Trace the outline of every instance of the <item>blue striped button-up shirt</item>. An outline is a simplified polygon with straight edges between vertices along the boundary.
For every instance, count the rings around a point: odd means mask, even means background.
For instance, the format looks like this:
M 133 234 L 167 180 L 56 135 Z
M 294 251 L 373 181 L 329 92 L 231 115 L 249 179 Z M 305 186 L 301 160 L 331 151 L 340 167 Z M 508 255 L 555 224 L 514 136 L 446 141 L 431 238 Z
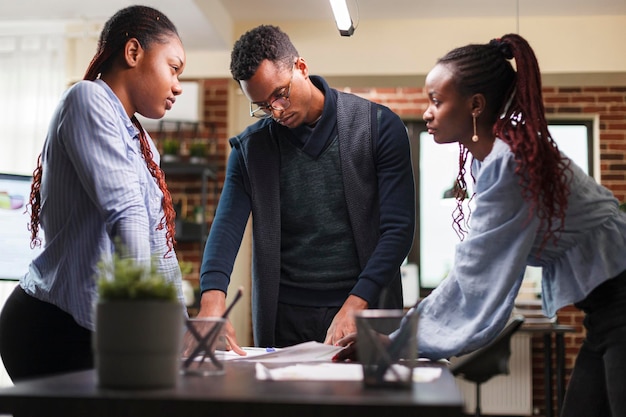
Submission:
M 95 276 L 98 262 L 111 256 L 114 238 L 119 238 L 131 256 L 147 265 L 153 256 L 158 262 L 158 271 L 177 285 L 179 297 L 182 303 L 181 275 L 176 256 L 172 251 L 167 257 L 166 229 L 156 230 L 164 214 L 161 205 L 163 194 L 148 169 L 140 151 L 137 129 L 132 123 L 120 101 L 106 83 L 99 80 L 80 82 L 71 87 L 64 95 L 52 118 L 42 154 L 43 173 L 41 187 L 41 226 L 45 235 L 45 246 L 43 252 L 31 262 L 28 272 L 19 282 L 27 293 L 39 299 L 53 304 L 72 315 L 78 324 L 90 330 L 94 330 L 93 307 L 97 297 Z M 149 140 L 156 163 L 159 164 L 159 154 L 153 143 Z

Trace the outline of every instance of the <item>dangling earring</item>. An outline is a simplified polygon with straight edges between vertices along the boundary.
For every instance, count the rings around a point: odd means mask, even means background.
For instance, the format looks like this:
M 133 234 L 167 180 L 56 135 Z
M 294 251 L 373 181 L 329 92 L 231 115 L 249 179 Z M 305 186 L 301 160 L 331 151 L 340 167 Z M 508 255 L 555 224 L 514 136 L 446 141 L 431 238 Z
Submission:
M 478 138 L 477 131 L 476 122 L 477 116 L 476 114 L 472 114 L 473 120 L 473 127 L 474 133 L 472 137 L 472 141 L 475 143 L 479 141 L 479 136 Z

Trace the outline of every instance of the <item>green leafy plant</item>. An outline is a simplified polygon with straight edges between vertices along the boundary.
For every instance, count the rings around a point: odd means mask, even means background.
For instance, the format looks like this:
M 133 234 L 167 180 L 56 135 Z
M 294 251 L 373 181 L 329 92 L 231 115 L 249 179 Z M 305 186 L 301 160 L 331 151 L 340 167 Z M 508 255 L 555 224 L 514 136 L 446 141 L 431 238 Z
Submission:
M 179 266 L 181 270 L 182 275 L 186 275 L 191 273 L 193 270 L 193 263 L 189 261 L 187 261 L 179 260 Z
M 190 156 L 202 158 L 206 156 L 207 147 L 204 143 L 197 141 L 199 142 L 194 142 L 190 144 L 189 149 Z
M 166 155 L 178 155 L 179 151 L 180 145 L 178 141 L 174 139 L 165 139 L 163 143 L 163 154 Z
M 137 263 L 133 258 L 123 258 L 114 253 L 112 260 L 99 262 L 97 278 L 99 298 L 103 301 L 120 300 L 159 300 L 177 302 L 177 292 L 174 283 L 166 280 L 163 275 L 157 272 L 155 262 L 152 262 L 149 268 Z
M 619 205 L 619 209 L 626 212 L 626 202 L 624 202 Z

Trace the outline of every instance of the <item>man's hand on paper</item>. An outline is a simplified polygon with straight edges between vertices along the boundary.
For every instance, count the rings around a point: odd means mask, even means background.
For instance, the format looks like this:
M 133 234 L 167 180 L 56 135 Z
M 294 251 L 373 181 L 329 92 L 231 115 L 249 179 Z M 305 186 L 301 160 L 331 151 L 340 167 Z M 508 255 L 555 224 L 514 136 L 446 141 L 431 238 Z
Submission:
M 342 338 L 356 331 L 356 326 L 354 317 L 354 313 L 368 308 L 368 303 L 361 298 L 353 295 L 350 295 L 346 300 L 341 308 L 334 318 L 327 332 L 326 338 L 324 342 L 326 344 L 335 344 Z
M 203 292 L 201 299 L 200 308 L 197 317 L 221 317 L 226 309 L 225 293 L 219 290 L 211 290 Z M 226 343 L 225 350 L 229 351 L 231 350 L 241 356 L 245 356 L 248 354 L 237 344 L 236 333 L 231 323 L 228 319 L 225 324 L 225 333 Z

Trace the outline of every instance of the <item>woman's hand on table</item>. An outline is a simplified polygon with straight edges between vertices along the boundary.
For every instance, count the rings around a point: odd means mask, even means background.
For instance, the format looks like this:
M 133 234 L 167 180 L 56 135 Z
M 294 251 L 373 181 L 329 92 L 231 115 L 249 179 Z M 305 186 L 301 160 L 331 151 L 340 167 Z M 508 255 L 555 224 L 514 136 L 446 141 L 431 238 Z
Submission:
M 354 332 L 342 338 L 335 343 L 336 346 L 343 346 L 344 348 L 337 353 L 332 359 L 333 362 L 356 361 L 357 359 L 356 333 Z

